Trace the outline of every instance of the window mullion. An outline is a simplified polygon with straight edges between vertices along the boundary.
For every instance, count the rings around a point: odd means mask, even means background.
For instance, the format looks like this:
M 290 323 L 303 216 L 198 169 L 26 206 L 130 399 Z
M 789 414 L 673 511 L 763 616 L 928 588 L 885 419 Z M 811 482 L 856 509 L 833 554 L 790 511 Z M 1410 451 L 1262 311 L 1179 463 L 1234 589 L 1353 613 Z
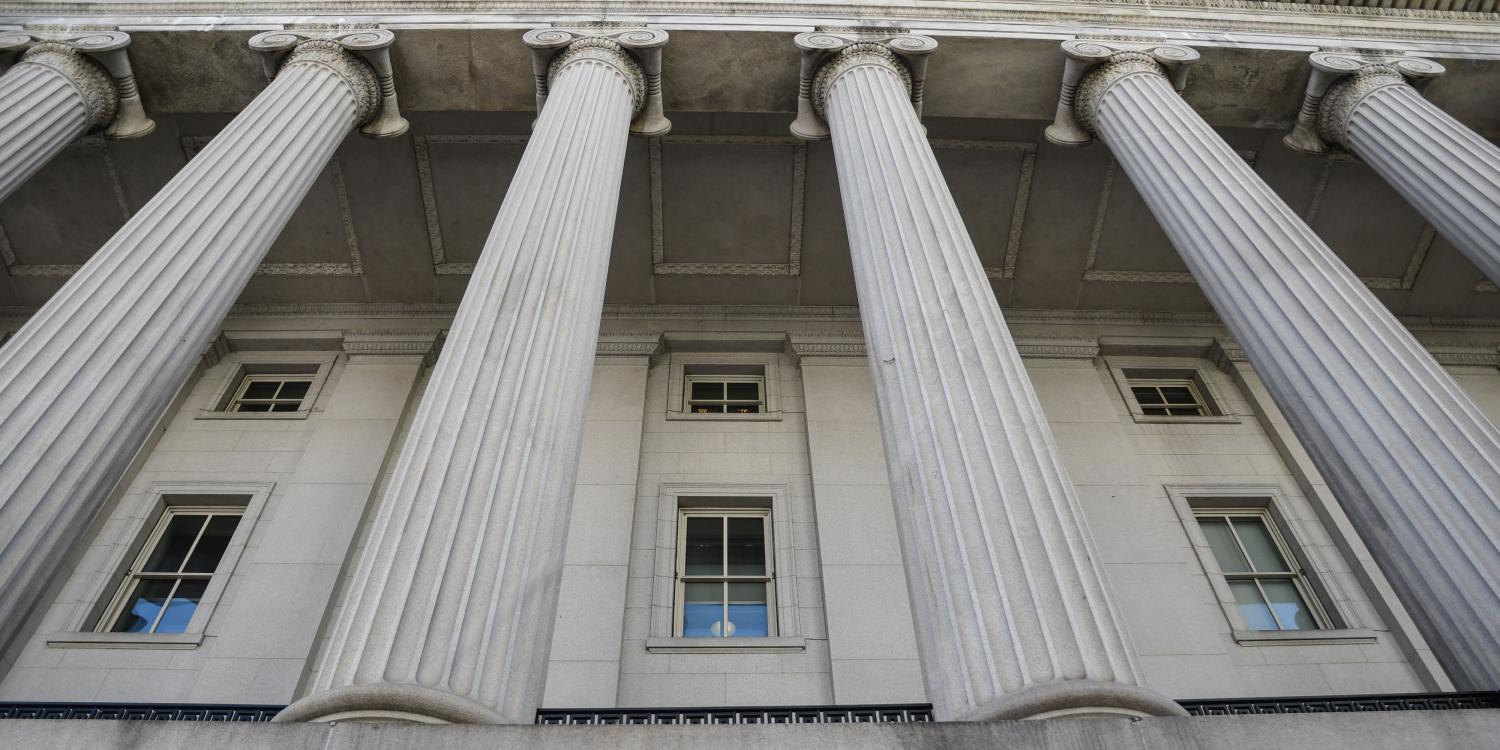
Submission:
M 181 582 L 179 578 L 173 585 L 164 599 L 162 604 L 147 633 L 155 633 L 171 602 Z
M 1248 548 L 1244 544 L 1239 535 L 1230 515 L 1223 516 L 1226 524 L 1236 542 L 1251 572 L 1257 574 L 1262 572 L 1258 570 L 1255 562 L 1248 552 Z
M 1261 597 L 1262 601 L 1273 618 L 1278 630 L 1287 630 L 1276 611 L 1269 598 L 1262 586 L 1259 578 L 1252 579 Z
M 210 522 L 213 517 L 212 514 L 206 514 L 203 519 L 193 541 L 190 545 L 175 573 L 179 574 L 183 573 L 186 566 L 191 559 L 196 547 Z

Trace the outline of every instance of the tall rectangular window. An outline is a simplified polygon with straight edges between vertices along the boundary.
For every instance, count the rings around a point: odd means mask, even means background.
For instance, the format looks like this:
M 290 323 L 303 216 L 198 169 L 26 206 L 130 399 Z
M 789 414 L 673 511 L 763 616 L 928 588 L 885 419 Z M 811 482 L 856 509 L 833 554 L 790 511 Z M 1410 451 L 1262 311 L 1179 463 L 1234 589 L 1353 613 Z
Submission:
M 692 638 L 725 637 L 766 637 L 776 635 L 773 562 L 774 550 L 771 540 L 771 518 L 768 510 L 725 510 L 685 509 L 680 512 L 677 561 L 676 636 Z
M 1303 574 L 1292 562 L 1293 557 L 1265 511 L 1261 509 L 1228 510 L 1206 509 L 1195 512 L 1197 521 L 1207 540 L 1217 563 L 1235 599 L 1240 612 L 1251 629 L 1264 631 L 1321 629 L 1327 626 Z
M 127 571 L 113 602 L 95 629 L 102 632 L 139 633 L 185 633 L 245 511 L 240 507 L 198 507 L 178 506 L 167 509 Z

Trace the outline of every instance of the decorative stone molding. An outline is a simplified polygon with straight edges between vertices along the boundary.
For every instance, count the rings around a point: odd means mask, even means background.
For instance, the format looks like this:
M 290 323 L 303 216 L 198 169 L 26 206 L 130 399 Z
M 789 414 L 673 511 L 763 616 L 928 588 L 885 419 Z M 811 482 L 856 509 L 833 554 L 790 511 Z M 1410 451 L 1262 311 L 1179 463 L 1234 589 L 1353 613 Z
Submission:
M 342 351 L 349 355 L 421 355 L 424 369 L 435 363 L 439 355 L 444 338 L 443 333 L 437 330 L 403 329 L 383 330 L 350 330 L 343 332 Z
M 934 38 L 886 29 L 821 29 L 797 35 L 794 41 L 801 54 L 797 117 L 791 125 L 792 135 L 805 140 L 824 140 L 831 137 L 824 111 L 827 90 L 841 74 L 856 67 L 873 64 L 894 70 L 909 90 L 912 105 L 917 115 L 921 117 L 928 57 L 938 47 Z
M 615 333 L 599 335 L 595 351 L 595 357 L 646 357 L 651 365 L 655 364 L 666 351 L 661 333 Z
M 1197 51 L 1184 46 L 1128 41 L 1074 39 L 1062 43 L 1062 49 L 1066 59 L 1062 85 L 1054 123 L 1045 129 L 1045 137 L 1051 143 L 1062 146 L 1082 146 L 1093 140 L 1093 117 L 1103 93 L 1113 84 L 1131 75 L 1160 73 L 1168 77 L 1176 91 L 1181 92 L 1185 87 L 1188 66 L 1200 59 Z
M 389 52 L 395 34 L 385 29 L 289 29 L 259 33 L 248 41 L 251 50 L 262 53 L 267 77 L 272 79 L 289 66 L 300 64 L 319 64 L 331 68 L 347 81 L 356 98 L 361 133 L 371 137 L 386 138 L 404 135 L 410 124 L 400 115 Z
M 205 369 L 212 367 L 233 351 L 232 344 L 221 330 L 207 346 L 202 354 L 202 364 Z
M 1022 358 L 1069 359 L 1077 359 L 1092 360 L 1100 355 L 1100 345 L 1097 338 L 1069 337 L 1043 337 L 1033 338 L 1022 337 L 1014 339 L 1015 347 Z
M 816 336 L 788 335 L 786 343 L 785 352 L 791 359 L 794 366 L 801 366 L 803 357 L 865 358 L 867 354 L 866 344 L 863 338 L 856 335 L 840 336 Z
M 137 83 L 126 50 L 131 40 L 127 33 L 114 30 L 54 30 L 28 29 L 23 31 L 0 33 L 0 53 L 24 50 L 21 61 L 45 65 L 59 71 L 77 86 L 85 101 L 91 127 L 103 128 L 106 136 L 116 139 L 128 139 L 144 136 L 154 131 L 155 123 L 145 114 Z
M 1423 84 L 1445 72 L 1444 67 L 1435 61 L 1403 55 L 1389 55 L 1327 50 L 1310 54 L 1309 59 L 1312 70 L 1294 129 L 1282 140 L 1288 147 L 1306 154 L 1326 154 L 1328 142 L 1344 145 L 1349 118 L 1365 96 L 1380 88 L 1407 83 Z
M 641 136 L 659 136 L 670 132 L 671 124 L 664 114 L 661 80 L 661 52 L 670 37 L 666 31 L 641 27 L 590 26 L 550 27 L 527 32 L 522 39 L 532 50 L 536 92 L 536 109 L 539 114 L 545 105 L 556 73 L 570 61 L 586 57 L 602 61 L 615 67 L 632 88 L 634 117 L 630 133 Z

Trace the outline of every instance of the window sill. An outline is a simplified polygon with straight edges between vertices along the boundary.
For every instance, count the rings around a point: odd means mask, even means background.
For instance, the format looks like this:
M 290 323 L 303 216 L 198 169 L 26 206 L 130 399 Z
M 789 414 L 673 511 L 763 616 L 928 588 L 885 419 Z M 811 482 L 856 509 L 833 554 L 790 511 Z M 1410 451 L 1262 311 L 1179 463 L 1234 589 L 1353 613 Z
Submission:
M 1241 421 L 1240 417 L 1232 415 L 1200 416 L 1167 416 L 1136 414 L 1131 414 L 1136 423 L 1155 424 L 1237 424 Z
M 751 422 L 764 421 L 782 421 L 782 412 L 778 411 L 747 414 L 703 413 L 696 413 L 676 411 L 668 411 L 665 417 L 669 420 L 702 421 L 747 421 Z
M 194 649 L 201 645 L 203 638 L 203 633 L 179 633 L 165 634 L 79 632 L 50 635 L 46 639 L 46 645 L 50 648 L 93 648 L 116 649 Z
M 651 653 L 800 653 L 806 649 L 806 638 L 799 636 L 782 637 L 706 638 L 649 638 L 646 643 L 646 650 Z
M 195 419 L 234 420 L 306 420 L 309 416 L 312 410 L 301 410 L 294 412 L 230 412 L 204 409 L 199 411 Z
M 1241 630 L 1233 630 L 1233 636 L 1237 644 L 1243 646 L 1285 646 L 1308 645 L 1350 645 L 1373 644 L 1377 640 L 1375 631 L 1367 629 L 1327 629 L 1319 630 L 1265 631 Z

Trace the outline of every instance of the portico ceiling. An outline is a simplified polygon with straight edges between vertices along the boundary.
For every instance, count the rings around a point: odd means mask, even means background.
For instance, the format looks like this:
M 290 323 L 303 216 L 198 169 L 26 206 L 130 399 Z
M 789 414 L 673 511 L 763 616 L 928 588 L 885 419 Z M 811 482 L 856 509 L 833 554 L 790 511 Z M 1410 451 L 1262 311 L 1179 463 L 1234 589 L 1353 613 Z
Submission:
M 856 305 L 832 151 L 827 143 L 802 144 L 787 135 L 795 96 L 796 56 L 787 33 L 674 31 L 666 59 L 665 88 L 673 135 L 629 145 L 606 299 L 617 304 Z M 350 302 L 441 303 L 458 301 L 524 146 L 532 115 L 530 60 L 516 29 L 401 31 L 396 48 L 397 82 L 412 131 L 384 142 L 351 135 L 317 182 L 242 296 L 241 303 Z M 1132 186 L 1102 145 L 1064 150 L 1040 137 L 1055 102 L 1062 61 L 1054 40 L 944 38 L 930 70 L 927 125 L 938 158 L 1002 306 L 1063 309 L 1208 310 L 1207 304 Z M 263 86 L 259 62 L 243 46 L 249 32 L 136 32 L 131 53 L 158 131 L 135 142 L 87 138 L 74 144 L 0 207 L 1 306 L 37 307 Z M 1280 143 L 1305 82 L 1305 50 L 1209 47 L 1189 80 L 1188 99 L 1397 314 L 1500 317 L 1500 293 L 1366 166 L 1347 156 L 1319 158 L 1295 154 Z M 1451 72 L 1427 89 L 1433 101 L 1489 136 L 1500 131 L 1500 65 L 1484 60 L 1444 59 Z

